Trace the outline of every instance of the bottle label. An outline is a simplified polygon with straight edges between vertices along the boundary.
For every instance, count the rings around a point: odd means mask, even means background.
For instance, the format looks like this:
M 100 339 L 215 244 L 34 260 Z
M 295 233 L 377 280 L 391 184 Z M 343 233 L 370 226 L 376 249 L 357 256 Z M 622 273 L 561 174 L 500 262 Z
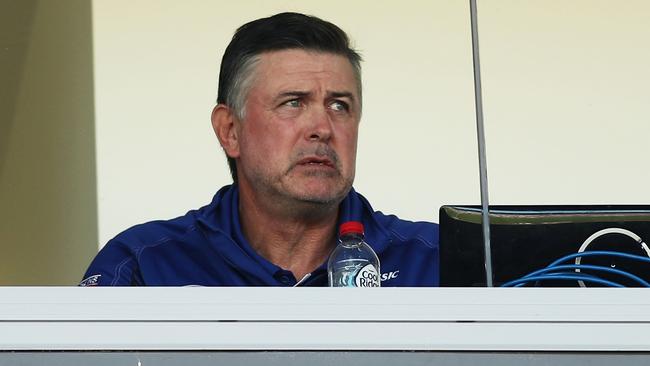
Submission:
M 376 267 L 372 264 L 368 264 L 360 269 L 357 273 L 355 279 L 355 283 L 357 287 L 379 287 L 380 285 L 379 278 L 379 274 Z

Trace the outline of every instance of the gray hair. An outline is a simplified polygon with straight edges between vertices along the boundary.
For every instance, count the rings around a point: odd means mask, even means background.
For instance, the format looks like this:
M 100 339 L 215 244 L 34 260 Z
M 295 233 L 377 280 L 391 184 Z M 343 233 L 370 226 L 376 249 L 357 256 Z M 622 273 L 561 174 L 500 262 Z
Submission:
M 254 81 L 256 68 L 261 58 L 261 55 L 249 55 L 242 59 L 233 78 L 233 83 L 231 88 L 226 94 L 226 104 L 232 109 L 235 115 L 240 121 L 244 120 L 246 112 L 245 110 L 247 97 Z

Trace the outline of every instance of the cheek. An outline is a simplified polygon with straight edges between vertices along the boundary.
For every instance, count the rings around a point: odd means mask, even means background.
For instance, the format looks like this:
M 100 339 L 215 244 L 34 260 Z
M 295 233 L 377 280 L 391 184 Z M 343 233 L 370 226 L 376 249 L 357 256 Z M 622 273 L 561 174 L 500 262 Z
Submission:
M 245 159 L 255 160 L 259 165 L 268 166 L 275 165 L 277 159 L 282 156 L 285 149 L 282 144 L 286 139 L 277 128 L 264 128 L 264 126 L 252 126 L 244 129 L 240 143 L 242 151 L 242 158 Z
M 340 139 L 342 146 L 341 146 L 344 150 L 348 158 L 352 160 L 353 164 L 355 159 L 357 149 L 358 127 L 350 128 L 346 130 L 341 131 L 341 139 Z
M 275 152 L 271 139 L 246 139 L 241 142 L 241 148 L 242 152 L 241 157 L 243 161 L 257 162 L 256 165 L 260 165 L 269 164 L 273 159 Z

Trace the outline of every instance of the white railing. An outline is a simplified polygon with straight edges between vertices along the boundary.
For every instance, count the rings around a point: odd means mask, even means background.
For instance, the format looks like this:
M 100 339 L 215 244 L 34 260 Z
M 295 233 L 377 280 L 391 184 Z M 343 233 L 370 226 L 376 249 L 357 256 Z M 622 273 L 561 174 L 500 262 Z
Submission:
M 456 288 L 428 288 L 337 289 L 325 288 L 211 288 L 205 287 L 157 288 L 0 287 L 0 350 L 417 350 L 440 351 L 650 351 L 650 291 L 644 289 Z

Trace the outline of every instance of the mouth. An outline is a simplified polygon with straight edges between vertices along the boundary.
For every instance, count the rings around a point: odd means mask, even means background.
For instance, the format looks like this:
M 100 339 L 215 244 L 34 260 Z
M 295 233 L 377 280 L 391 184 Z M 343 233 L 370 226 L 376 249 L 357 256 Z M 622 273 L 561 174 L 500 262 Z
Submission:
M 327 169 L 327 170 L 331 169 L 336 170 L 336 165 L 332 160 L 325 156 L 308 156 L 299 160 L 296 166 L 314 169 Z
M 306 157 L 297 162 L 297 166 L 314 167 L 319 167 L 335 169 L 335 165 L 332 160 L 326 157 L 312 156 L 310 157 Z

